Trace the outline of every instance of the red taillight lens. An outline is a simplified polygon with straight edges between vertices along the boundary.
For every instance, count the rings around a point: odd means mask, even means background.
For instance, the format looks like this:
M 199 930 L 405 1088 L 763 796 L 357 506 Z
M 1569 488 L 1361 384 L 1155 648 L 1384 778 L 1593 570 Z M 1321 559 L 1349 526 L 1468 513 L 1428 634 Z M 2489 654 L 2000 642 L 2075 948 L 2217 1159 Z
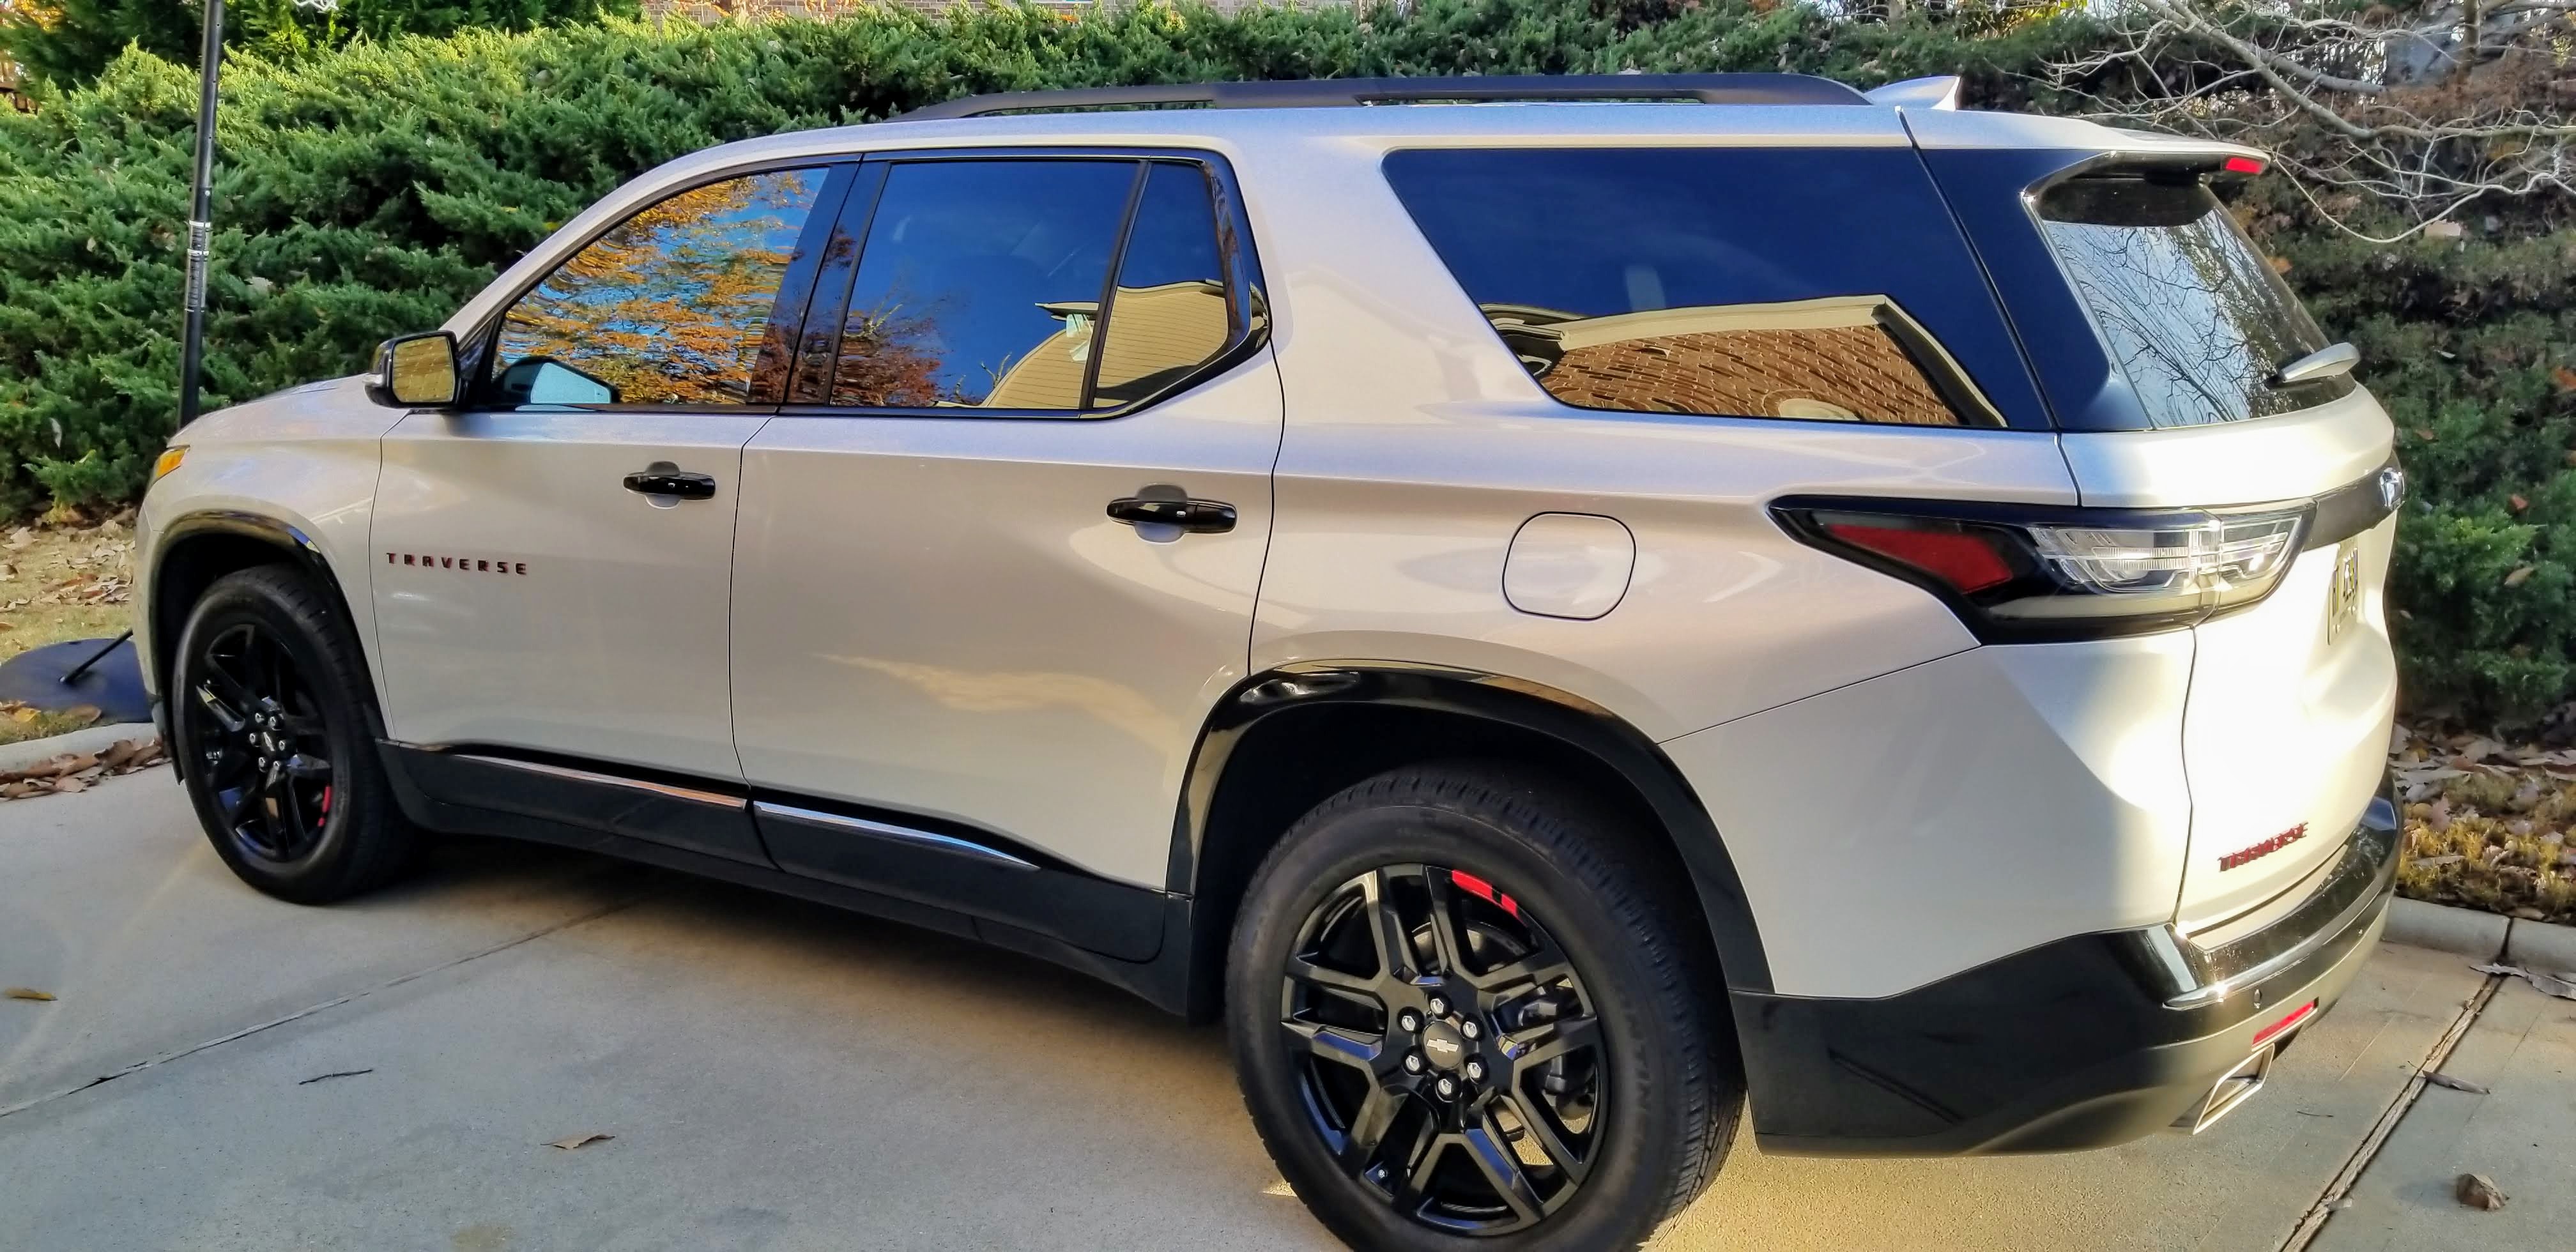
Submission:
M 2011 566 L 1989 537 L 1970 531 L 1907 528 L 1828 521 L 1824 529 L 1834 537 L 1929 573 L 1964 594 L 1990 589 L 2010 581 L 2015 576 Z
M 2232 174 L 2257 175 L 2263 173 L 2266 168 L 2265 162 L 2252 158 L 2235 156 L 2226 158 L 2223 164 L 2224 171 Z
M 2308 527 L 2309 507 L 2226 511 L 2102 509 L 2088 507 L 1792 497 L 1772 506 L 1786 530 L 1808 543 L 1921 585 L 1949 603 L 1987 641 L 2086 638 L 2187 626 L 2258 601 L 2278 585 Z

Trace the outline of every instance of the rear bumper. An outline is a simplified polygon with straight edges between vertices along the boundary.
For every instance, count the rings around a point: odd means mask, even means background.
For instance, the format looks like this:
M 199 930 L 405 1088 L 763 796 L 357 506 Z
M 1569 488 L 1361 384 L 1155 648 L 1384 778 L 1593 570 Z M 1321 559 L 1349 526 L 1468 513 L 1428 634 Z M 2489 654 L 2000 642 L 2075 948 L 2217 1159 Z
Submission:
M 2166 1127 L 2199 1107 L 2214 1083 L 2253 1054 L 2260 1034 L 2313 1001 L 2316 1009 L 2269 1041 L 2284 1044 L 2337 1000 L 2378 939 L 2391 897 L 2400 841 L 2396 807 L 2377 799 L 2308 896 L 2276 921 L 2219 947 L 2199 947 L 2165 927 L 2075 937 L 2028 950 L 1904 994 L 1862 1001 L 1732 992 L 1759 1144 L 1769 1152 L 1850 1155 L 1940 1155 L 2071 1150 L 2117 1144 Z

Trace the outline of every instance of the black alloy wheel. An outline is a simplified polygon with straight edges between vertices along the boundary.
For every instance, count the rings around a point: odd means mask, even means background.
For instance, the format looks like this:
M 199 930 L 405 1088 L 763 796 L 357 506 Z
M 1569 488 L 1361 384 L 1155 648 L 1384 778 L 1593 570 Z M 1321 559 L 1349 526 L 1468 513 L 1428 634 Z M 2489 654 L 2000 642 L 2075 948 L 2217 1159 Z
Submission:
M 260 624 L 238 623 L 199 641 L 190 671 L 194 682 L 182 696 L 195 722 L 193 769 L 200 772 L 213 800 L 218 836 L 229 840 L 246 857 L 283 866 L 303 859 L 319 845 L 329 820 L 337 775 L 323 715 L 311 686 L 291 652 Z
M 193 606 L 175 647 L 164 693 L 172 737 L 172 755 L 212 845 L 237 876 L 265 893 L 300 903 L 326 903 L 382 884 L 408 866 L 419 834 L 398 809 L 375 747 L 379 724 L 362 655 L 333 595 L 312 579 L 284 566 L 261 566 L 217 579 Z
M 1465 761 L 1406 766 L 1353 784 L 1315 806 L 1285 831 L 1246 884 L 1228 950 L 1224 1010 L 1245 1108 L 1285 1182 L 1312 1214 L 1347 1245 L 1377 1252 L 1600 1252 L 1637 1247 L 1702 1191 L 1721 1165 L 1743 1106 L 1743 1079 L 1718 972 L 1684 866 L 1634 815 L 1532 764 Z
M 1301 1092 L 1311 1125 L 1342 1170 L 1409 1219 L 1456 1234 L 1495 1235 L 1530 1228 L 1574 1198 L 1605 1140 L 1607 1068 L 1599 1018 L 1565 952 L 1512 896 L 1475 876 L 1440 866 L 1400 863 L 1361 874 L 1340 885 L 1304 921 L 1282 982 L 1281 1023 L 1299 1057 Z

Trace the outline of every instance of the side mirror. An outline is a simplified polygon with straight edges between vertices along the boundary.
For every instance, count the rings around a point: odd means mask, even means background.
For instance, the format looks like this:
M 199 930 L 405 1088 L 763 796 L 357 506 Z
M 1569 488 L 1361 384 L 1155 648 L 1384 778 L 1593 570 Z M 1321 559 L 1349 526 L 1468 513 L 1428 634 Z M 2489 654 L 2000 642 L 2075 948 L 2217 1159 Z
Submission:
M 459 390 L 456 340 L 450 332 L 436 331 L 388 339 L 379 347 L 374 378 L 366 388 L 371 400 L 390 407 L 437 407 L 456 403 Z

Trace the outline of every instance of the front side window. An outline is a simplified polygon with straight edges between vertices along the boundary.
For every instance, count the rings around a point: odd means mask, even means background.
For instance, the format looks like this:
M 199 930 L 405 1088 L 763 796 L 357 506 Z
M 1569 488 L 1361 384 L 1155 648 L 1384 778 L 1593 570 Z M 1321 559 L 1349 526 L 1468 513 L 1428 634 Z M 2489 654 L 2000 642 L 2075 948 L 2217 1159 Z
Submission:
M 762 173 L 692 188 L 654 204 L 593 240 L 522 297 L 504 315 L 494 350 L 492 398 L 501 404 L 735 405 L 749 402 L 779 289 L 827 171 L 801 169 Z
M 1140 164 L 1133 161 L 1014 160 L 898 163 L 889 169 L 866 235 L 850 293 L 829 403 L 851 407 L 1080 410 L 1093 349 L 1095 324 Z
M 2037 202 L 2042 227 L 2154 428 L 2205 425 L 2283 413 L 2349 394 L 2352 380 L 2338 376 L 2289 387 L 2275 387 L 2270 380 L 2280 367 L 2327 345 L 2323 335 L 2264 256 L 2247 240 L 2216 196 L 2196 178 L 2079 177 L 2047 189 Z
M 1574 407 L 1639 412 L 1940 426 L 2001 422 L 1969 378 L 1980 369 L 2022 369 L 1975 263 L 1910 149 L 1421 149 L 1390 154 L 1385 174 L 1425 237 L 1507 346 L 1552 397 Z M 1943 344 L 1964 344 L 1983 359 L 1954 358 Z

